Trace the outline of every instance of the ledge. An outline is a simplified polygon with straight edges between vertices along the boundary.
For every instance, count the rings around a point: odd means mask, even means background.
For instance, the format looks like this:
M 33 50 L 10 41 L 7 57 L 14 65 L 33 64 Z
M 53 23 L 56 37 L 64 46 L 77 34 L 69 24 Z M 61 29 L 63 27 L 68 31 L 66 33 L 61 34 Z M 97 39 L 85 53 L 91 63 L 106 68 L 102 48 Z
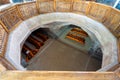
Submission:
M 119 74 L 112 73 L 114 72 L 110 72 L 104 73 L 106 72 L 102 73 L 88 72 L 75 72 L 77 71 L 73 72 L 69 72 L 61 71 L 62 72 L 58 71 L 25 71 L 27 72 L 19 71 L 7 71 L 5 72 L 1 75 L 0 76 L 2 80 L 23 80 L 21 79 L 28 80 L 41 80 L 39 79 L 45 80 L 49 80 L 47 79 L 52 80 L 62 80 L 60 79 L 67 80 L 118 80 L 120 79 L 118 75 Z

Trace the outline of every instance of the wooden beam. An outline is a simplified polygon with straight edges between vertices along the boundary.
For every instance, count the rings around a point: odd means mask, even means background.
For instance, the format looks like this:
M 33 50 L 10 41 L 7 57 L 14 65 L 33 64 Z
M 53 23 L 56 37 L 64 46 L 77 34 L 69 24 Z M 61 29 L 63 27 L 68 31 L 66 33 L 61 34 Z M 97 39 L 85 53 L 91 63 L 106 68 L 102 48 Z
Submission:
M 54 12 L 56 12 L 56 0 L 54 0 Z
M 4 66 L 6 69 L 7 70 L 16 70 L 16 69 L 9 61 L 4 58 L 5 57 L 0 56 L 0 64 Z
M 5 71 L 4 74 L 3 72 L 1 76 L 0 74 L 0 79 L 3 80 L 119 80 L 118 74 L 117 76 L 115 73 L 111 72 L 100 72 L 102 73 L 98 72 L 84 72 L 68 71 L 59 71 L 61 72 L 57 71 Z
M 118 51 L 118 61 L 120 64 L 120 39 L 119 37 L 117 41 Z
M 120 64 L 116 64 L 116 65 L 109 69 L 108 71 L 113 71 L 117 70 L 120 66 Z

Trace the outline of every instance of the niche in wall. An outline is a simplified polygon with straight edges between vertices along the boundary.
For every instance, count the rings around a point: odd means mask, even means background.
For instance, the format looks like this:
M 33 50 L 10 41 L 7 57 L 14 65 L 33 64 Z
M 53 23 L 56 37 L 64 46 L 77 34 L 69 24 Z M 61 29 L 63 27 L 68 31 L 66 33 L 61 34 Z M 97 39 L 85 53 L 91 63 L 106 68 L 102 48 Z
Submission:
M 45 31 L 44 33 L 44 29 L 41 29 L 41 28 L 31 33 L 28 37 L 24 43 L 22 47 L 21 54 L 22 55 L 21 58 L 21 63 L 24 67 L 27 66 L 27 65 L 32 58 L 38 53 L 41 47 L 43 47 L 43 46 L 48 39 L 49 37 L 46 33 Z

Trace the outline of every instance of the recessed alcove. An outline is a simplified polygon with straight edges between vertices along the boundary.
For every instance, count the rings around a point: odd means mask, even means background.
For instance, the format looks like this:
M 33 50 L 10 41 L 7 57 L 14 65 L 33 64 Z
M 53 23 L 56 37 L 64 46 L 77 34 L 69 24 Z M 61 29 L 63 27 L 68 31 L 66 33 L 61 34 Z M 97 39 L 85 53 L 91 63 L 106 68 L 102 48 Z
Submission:
M 24 42 L 22 47 L 21 56 L 21 64 L 28 70 L 37 70 L 60 71 L 95 71 L 101 68 L 102 64 L 102 54 L 103 56 L 100 46 L 100 44 L 95 44 L 100 42 L 96 39 L 91 40 L 91 37 L 82 29 L 78 26 L 71 24 L 62 25 L 60 26 L 55 28 L 55 26 L 59 24 L 60 25 L 60 22 L 54 22 L 52 23 L 46 24 L 43 26 L 49 26 L 49 28 L 40 28 L 32 32 L 29 36 Z M 93 35 L 95 39 L 95 37 L 93 34 L 92 37 Z M 43 45 L 41 45 L 42 42 Z M 37 43 L 38 41 L 38 45 Z M 29 61 L 28 59 L 29 57 Z M 40 46 L 39 44 L 40 43 Z

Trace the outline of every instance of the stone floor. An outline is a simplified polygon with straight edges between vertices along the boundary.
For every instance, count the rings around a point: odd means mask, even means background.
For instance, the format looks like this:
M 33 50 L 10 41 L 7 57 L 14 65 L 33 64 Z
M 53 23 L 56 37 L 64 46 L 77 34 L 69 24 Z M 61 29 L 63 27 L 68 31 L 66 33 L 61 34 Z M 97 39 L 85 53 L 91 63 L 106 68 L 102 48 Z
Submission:
M 100 68 L 101 64 L 101 62 L 89 56 L 88 54 L 81 51 L 72 47 L 61 42 L 57 40 L 51 40 L 50 42 L 45 45 L 48 46 L 41 50 L 40 51 L 32 60 L 27 67 L 28 70 L 40 70 L 45 71 L 43 70 L 54 71 L 94 71 Z

